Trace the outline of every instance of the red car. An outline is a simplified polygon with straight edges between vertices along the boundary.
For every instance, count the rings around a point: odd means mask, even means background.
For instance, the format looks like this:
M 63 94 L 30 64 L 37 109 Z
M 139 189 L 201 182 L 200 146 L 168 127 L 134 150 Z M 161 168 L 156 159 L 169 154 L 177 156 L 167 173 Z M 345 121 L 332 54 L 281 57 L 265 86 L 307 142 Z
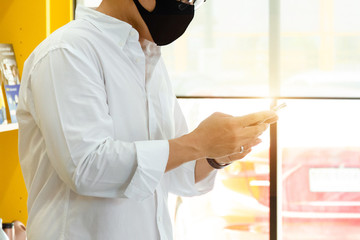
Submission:
M 282 153 L 282 189 L 277 191 L 282 193 L 282 240 L 360 240 L 360 148 L 283 148 Z M 212 205 L 216 213 L 226 220 L 226 229 L 243 232 L 250 232 L 259 239 L 269 239 L 269 173 L 268 150 L 253 155 L 244 161 L 238 161 L 227 168 L 219 175 L 221 184 L 216 185 L 214 191 L 218 191 L 217 198 Z

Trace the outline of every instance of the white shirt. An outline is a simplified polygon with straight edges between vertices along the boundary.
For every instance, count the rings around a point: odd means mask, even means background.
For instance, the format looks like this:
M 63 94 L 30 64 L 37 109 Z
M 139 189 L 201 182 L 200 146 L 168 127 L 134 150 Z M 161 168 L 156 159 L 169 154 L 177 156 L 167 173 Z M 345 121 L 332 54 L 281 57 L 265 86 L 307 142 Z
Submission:
M 185 134 L 187 130 L 185 121 L 171 87 L 165 67 L 160 55 L 160 49 L 155 44 L 147 42 L 141 49 L 138 32 L 126 23 L 91 9 L 78 7 L 75 20 L 58 30 L 38 46 L 26 61 L 21 84 L 20 97 L 17 114 L 19 125 L 19 157 L 28 193 L 28 220 L 27 227 L 29 240 L 110 240 L 114 239 L 139 240 L 172 239 L 171 223 L 167 206 L 168 192 L 184 196 L 193 196 L 208 192 L 213 186 L 215 172 L 198 184 L 194 184 L 194 172 L 195 160 L 183 165 L 168 173 L 164 173 L 168 158 L 169 150 L 168 140 Z

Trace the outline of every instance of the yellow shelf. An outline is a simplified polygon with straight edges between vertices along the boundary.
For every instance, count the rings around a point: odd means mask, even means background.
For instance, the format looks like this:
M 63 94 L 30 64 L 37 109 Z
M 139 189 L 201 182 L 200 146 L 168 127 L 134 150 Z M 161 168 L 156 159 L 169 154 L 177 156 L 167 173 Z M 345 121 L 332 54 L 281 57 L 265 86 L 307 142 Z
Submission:
M 37 45 L 46 38 L 49 34 L 68 22 L 73 19 L 73 0 L 34 0 L 30 1 L 18 0 L 7 0 L 5 1 L 0 1 L 0 43 L 12 43 L 13 45 L 20 74 L 22 73 L 24 62 Z M 18 153 L 18 124 L 9 124 L 7 125 L 0 125 L 0 217 L 5 222 L 10 222 L 14 220 L 19 220 L 26 224 L 27 221 L 27 210 L 26 206 L 27 198 L 27 193 L 22 174 L 19 162 Z
M 4 131 L 0 132 L 0 169 L 0 216 L 4 222 L 10 222 L 14 220 L 19 220 L 26 224 L 27 214 L 27 210 L 26 206 L 27 194 L 26 188 L 23 179 L 18 157 L 18 146 L 17 148 L 18 135 L 17 124 L 9 124 L 9 128 Z

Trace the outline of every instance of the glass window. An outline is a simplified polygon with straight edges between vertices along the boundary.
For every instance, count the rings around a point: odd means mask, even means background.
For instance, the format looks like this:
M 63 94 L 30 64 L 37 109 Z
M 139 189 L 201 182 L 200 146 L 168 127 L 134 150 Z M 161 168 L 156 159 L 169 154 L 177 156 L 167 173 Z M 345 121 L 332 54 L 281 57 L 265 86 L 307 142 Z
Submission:
M 201 239 L 212 240 L 245 239 L 269 240 L 269 155 L 268 151 L 269 145 L 269 133 L 265 133 L 262 138 L 263 142 L 254 148 L 251 154 L 239 161 L 218 172 L 214 189 L 206 195 L 193 198 L 184 198 L 178 199 L 176 219 L 174 225 L 174 231 L 175 239 L 180 240 L 197 240 Z M 186 117 L 191 131 L 204 119 L 214 112 L 219 111 L 236 116 L 248 114 L 257 111 L 268 109 L 270 105 L 269 100 L 259 99 L 248 100 L 224 99 L 180 99 L 180 103 Z
M 249 1 L 243 0 L 228 0 L 225 4 L 220 0 L 209 0 L 195 12 L 195 18 L 184 35 L 174 43 L 163 48 L 162 52 L 167 64 L 170 76 L 174 83 L 176 94 L 180 96 L 258 96 L 268 94 L 268 1 L 258 0 Z
M 283 240 L 344 240 L 353 240 L 360 239 L 360 232 L 359 228 L 360 220 L 360 146 L 359 142 L 360 126 L 360 115 L 356 109 L 360 109 L 360 100 L 287 100 L 288 107 L 281 112 L 281 120 L 278 124 L 279 151 L 281 155 L 282 174 L 280 187 L 282 196 L 282 218 Z
M 360 25 L 358 9 L 360 9 L 360 2 L 357 0 L 335 0 L 333 1 L 334 7 L 334 17 L 333 22 L 335 31 L 341 33 L 355 33 L 359 34 L 360 29 Z
M 360 2 L 356 0 L 348 0 L 344 1 L 340 0 L 331 1 L 323 0 L 308 0 L 304 1 L 286 0 L 281 2 L 281 92 L 282 96 L 338 97 L 360 97 L 360 47 L 359 43 L 360 35 L 360 15 L 357 10 L 360 6 Z
M 320 0 L 304 0 L 300 1 L 296 0 L 286 0 L 281 2 L 281 23 L 282 31 L 288 33 L 310 33 L 310 32 L 314 33 L 319 32 L 320 28 L 320 23 L 318 18 L 320 6 Z

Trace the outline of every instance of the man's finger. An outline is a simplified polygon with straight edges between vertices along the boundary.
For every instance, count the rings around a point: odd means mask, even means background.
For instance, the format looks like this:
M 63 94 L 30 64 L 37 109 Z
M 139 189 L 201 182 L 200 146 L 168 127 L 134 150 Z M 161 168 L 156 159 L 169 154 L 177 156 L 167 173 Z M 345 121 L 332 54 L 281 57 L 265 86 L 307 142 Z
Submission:
M 265 120 L 264 123 L 271 124 L 272 124 L 278 121 L 278 116 L 276 115 L 275 117 L 268 119 Z
M 243 158 L 250 153 L 252 149 L 250 148 L 248 148 L 248 149 L 243 152 L 244 153 L 239 153 L 233 154 L 229 156 L 228 157 L 231 162 L 242 159 Z
M 253 113 L 247 115 L 236 117 L 234 117 L 236 122 L 241 126 L 244 127 L 256 125 L 264 122 L 268 120 L 269 119 L 277 119 L 277 116 L 275 112 L 273 111 L 263 111 L 259 112 Z

